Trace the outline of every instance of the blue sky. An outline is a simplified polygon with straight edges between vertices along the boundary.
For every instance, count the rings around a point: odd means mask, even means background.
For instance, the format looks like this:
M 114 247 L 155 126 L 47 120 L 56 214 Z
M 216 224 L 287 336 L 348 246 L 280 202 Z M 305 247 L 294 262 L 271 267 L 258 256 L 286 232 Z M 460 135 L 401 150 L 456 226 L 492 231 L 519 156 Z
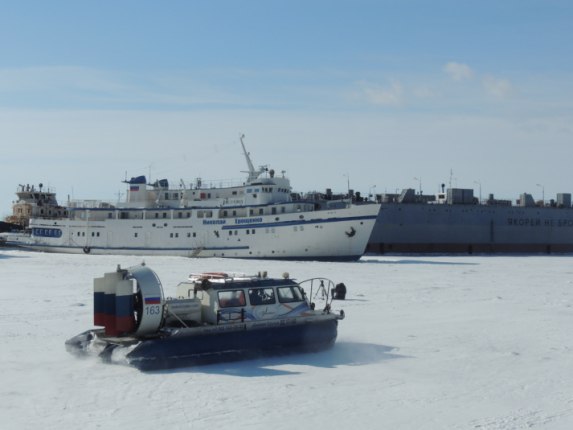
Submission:
M 525 191 L 552 199 L 557 192 L 573 192 L 571 165 L 573 153 L 573 3 L 566 1 L 114 1 L 53 1 L 0 1 L 0 140 L 2 147 L 0 195 L 0 215 L 8 215 L 16 184 L 42 182 L 55 188 L 61 201 L 71 197 L 113 200 L 122 189 L 122 178 L 144 174 L 173 180 L 240 178 L 245 167 L 237 137 L 243 132 L 255 163 L 286 170 L 296 190 L 345 189 L 349 177 L 351 187 L 361 191 L 392 192 L 399 188 L 422 186 L 425 193 L 435 193 L 441 183 L 478 189 L 510 199 Z

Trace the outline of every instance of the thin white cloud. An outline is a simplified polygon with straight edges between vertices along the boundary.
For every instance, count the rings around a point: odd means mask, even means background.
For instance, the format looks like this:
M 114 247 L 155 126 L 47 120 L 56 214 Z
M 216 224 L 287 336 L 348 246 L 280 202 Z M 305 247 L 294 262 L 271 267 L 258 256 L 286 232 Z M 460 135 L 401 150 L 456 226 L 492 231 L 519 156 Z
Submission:
M 134 74 L 72 66 L 56 66 L 52 67 L 37 67 L 0 69 L 0 95 L 5 96 L 0 105 L 13 101 L 18 102 L 23 95 L 26 100 L 43 104 L 46 100 L 64 106 L 79 103 L 92 107 L 103 104 L 107 106 L 131 104 L 147 104 L 179 106 L 197 104 L 236 104 L 243 101 L 237 96 L 233 96 L 232 92 L 217 89 L 204 80 L 181 74 Z
M 411 92 L 417 99 L 431 99 L 436 97 L 436 90 L 428 86 L 418 86 L 414 88 L 413 88 Z
M 117 91 L 124 90 L 127 86 L 119 81 L 113 74 L 99 70 L 80 67 L 68 66 L 58 66 L 56 67 L 35 67 L 4 69 L 0 69 L 0 91 L 7 92 L 43 91 L 68 89 L 112 92 Z
M 490 75 L 483 76 L 482 83 L 483 87 L 488 94 L 495 97 L 500 98 L 505 98 L 511 95 L 513 91 L 513 87 L 509 81 L 505 79 L 501 79 Z
M 404 91 L 401 83 L 397 81 L 392 81 L 389 86 L 384 86 L 368 83 L 361 83 L 361 94 L 371 104 L 387 106 L 397 106 L 402 104 Z
M 453 81 L 460 81 L 472 79 L 474 74 L 473 70 L 469 66 L 465 64 L 454 62 L 448 62 L 443 68 L 444 72 L 448 74 Z

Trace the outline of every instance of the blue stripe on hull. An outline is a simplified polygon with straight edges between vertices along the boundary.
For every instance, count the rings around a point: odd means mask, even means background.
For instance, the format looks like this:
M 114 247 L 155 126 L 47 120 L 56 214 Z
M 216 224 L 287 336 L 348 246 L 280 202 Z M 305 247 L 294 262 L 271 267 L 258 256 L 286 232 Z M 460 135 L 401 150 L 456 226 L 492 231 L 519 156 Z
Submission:
M 337 222 L 356 221 L 377 219 L 377 214 L 372 216 L 360 216 L 352 217 L 316 219 L 283 221 L 260 223 L 252 223 L 224 225 L 222 227 L 223 230 L 236 229 L 264 228 L 293 226 L 313 224 L 320 224 Z

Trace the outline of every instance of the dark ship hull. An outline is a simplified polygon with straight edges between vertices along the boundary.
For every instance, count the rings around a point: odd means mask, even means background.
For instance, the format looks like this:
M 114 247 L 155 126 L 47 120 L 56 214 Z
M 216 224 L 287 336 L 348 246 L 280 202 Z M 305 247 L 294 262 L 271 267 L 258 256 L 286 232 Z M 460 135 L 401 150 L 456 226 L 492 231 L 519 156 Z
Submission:
M 367 252 L 383 254 L 392 253 L 539 253 L 549 254 L 573 252 L 573 210 L 569 207 L 528 207 L 474 204 L 391 203 L 382 203 L 380 211 L 367 248 Z

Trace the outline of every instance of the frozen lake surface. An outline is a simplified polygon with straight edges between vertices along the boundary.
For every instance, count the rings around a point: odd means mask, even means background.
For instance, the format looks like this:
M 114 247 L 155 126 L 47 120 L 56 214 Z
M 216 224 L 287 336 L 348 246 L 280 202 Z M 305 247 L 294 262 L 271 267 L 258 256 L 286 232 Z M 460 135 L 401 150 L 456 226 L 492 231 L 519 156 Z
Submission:
M 0 422 L 12 429 L 154 429 L 219 428 L 248 429 L 520 429 L 524 428 L 573 429 L 573 257 L 546 256 L 520 257 L 366 257 L 354 263 L 295 262 L 273 261 L 43 254 L 0 249 L 0 367 L 2 371 L 0 390 Z M 347 317 L 339 325 L 339 337 L 333 349 L 325 352 L 279 356 L 150 373 L 119 365 L 107 365 L 93 359 L 79 359 L 65 352 L 64 340 L 92 327 L 92 280 L 120 266 L 124 268 L 143 261 L 159 275 L 167 296 L 192 272 L 215 271 L 254 273 L 265 270 L 274 278 L 287 272 L 298 281 L 320 275 L 347 284 L 347 301 L 335 302 L 335 309 L 343 308 Z

